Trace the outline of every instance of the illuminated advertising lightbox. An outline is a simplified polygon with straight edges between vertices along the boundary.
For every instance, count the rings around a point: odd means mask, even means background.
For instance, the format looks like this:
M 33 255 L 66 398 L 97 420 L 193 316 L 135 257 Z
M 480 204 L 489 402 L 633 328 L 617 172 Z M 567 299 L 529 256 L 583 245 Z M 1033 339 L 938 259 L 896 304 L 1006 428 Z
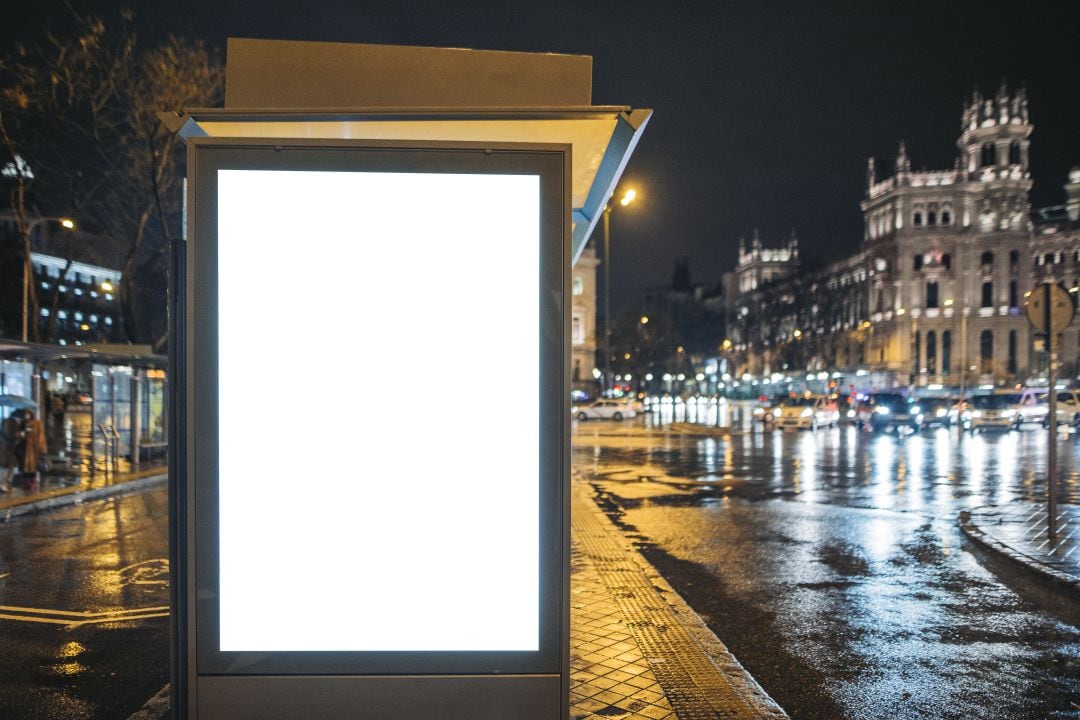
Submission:
M 227 677 L 445 675 L 564 676 L 566 652 L 566 278 L 568 274 L 567 152 L 559 147 L 390 146 L 341 142 L 331 147 L 206 140 L 193 142 L 185 336 L 186 438 L 187 553 L 195 576 L 186 584 L 189 675 L 199 693 L 224 697 Z

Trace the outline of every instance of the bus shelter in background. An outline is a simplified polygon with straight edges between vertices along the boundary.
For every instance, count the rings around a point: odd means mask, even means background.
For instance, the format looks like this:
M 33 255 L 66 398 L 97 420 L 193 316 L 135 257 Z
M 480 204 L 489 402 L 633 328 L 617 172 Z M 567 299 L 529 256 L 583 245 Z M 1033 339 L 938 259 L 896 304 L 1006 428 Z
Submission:
M 46 423 L 49 461 L 54 472 L 75 477 L 108 474 L 118 469 L 137 470 L 142 463 L 164 460 L 167 449 L 166 357 L 154 354 L 148 346 L 116 345 L 67 346 L 0 341 L 0 417 L 7 417 L 17 407 L 27 407 Z
M 161 116 L 188 142 L 187 242 L 175 246 L 171 316 L 171 554 L 174 640 L 173 709 L 182 718 L 365 717 L 550 720 L 567 717 L 569 690 L 569 271 L 598 221 L 652 113 L 648 110 L 591 105 L 591 58 L 581 56 L 281 41 L 229 40 L 225 106 Z M 366 391 L 380 409 L 378 420 L 320 403 L 300 423 L 324 448 L 288 442 L 285 432 L 298 418 L 276 416 L 268 396 L 283 383 L 247 359 L 276 342 L 334 347 L 357 377 L 407 376 L 411 382 Z M 429 403 L 432 372 L 469 383 L 490 351 L 512 357 L 519 370 L 514 424 L 491 417 L 479 403 L 463 403 L 450 422 L 415 436 L 408 410 Z

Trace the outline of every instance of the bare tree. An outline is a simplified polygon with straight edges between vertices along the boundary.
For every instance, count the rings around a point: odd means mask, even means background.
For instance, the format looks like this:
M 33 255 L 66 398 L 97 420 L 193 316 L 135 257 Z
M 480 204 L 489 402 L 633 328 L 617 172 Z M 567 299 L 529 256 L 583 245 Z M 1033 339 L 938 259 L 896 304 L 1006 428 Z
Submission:
M 159 110 L 216 104 L 222 94 L 224 70 L 218 53 L 200 41 L 170 37 L 156 47 L 140 48 L 128 14 L 108 27 L 102 19 L 74 15 L 74 32 L 61 36 L 47 31 L 41 44 L 32 49 L 20 48 L 12 57 L 0 60 L 0 146 L 13 172 L 5 172 L 8 200 L 22 244 L 20 259 L 28 269 L 34 220 L 42 215 L 70 215 L 102 239 L 98 260 L 121 268 L 122 278 L 117 292 L 124 335 L 129 342 L 163 341 L 165 247 L 179 229 L 183 152 L 175 136 L 159 124 L 156 114 Z M 30 310 L 32 319 L 38 317 L 38 299 L 31 282 Z M 33 325 L 34 340 L 49 340 L 38 335 L 36 321 Z

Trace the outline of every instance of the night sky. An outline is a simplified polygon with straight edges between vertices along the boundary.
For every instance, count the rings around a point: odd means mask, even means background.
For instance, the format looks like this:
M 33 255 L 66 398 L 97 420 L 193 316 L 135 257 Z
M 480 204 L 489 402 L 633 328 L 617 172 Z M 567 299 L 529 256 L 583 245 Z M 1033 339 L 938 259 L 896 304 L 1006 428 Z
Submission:
M 963 102 L 977 84 L 984 94 L 994 93 L 1002 80 L 1026 85 L 1034 127 L 1031 155 L 1035 206 L 1061 204 L 1067 170 L 1080 164 L 1080 2 L 743 2 L 476 2 L 322 0 L 314 2 L 199 0 L 164 2 L 132 2 L 147 40 L 170 33 L 196 35 L 223 47 L 227 36 L 457 47 L 584 54 L 594 57 L 594 103 L 652 108 L 655 114 L 628 169 L 627 180 L 639 190 L 640 204 L 613 215 L 613 303 L 618 308 L 636 302 L 642 289 L 669 284 L 676 259 L 688 258 L 693 282 L 713 286 L 733 264 L 739 237 L 759 228 L 766 245 L 778 245 L 796 228 L 805 261 L 818 264 L 856 250 L 863 234 L 859 202 L 864 194 L 867 156 L 878 157 L 879 176 L 892 171 L 898 141 L 905 139 L 914 170 L 952 168 Z M 0 13 L 0 47 L 6 51 L 16 37 L 33 38 L 51 15 L 63 13 L 59 0 L 7 1 Z M 92 0 L 83 7 L 114 9 L 117 0 Z

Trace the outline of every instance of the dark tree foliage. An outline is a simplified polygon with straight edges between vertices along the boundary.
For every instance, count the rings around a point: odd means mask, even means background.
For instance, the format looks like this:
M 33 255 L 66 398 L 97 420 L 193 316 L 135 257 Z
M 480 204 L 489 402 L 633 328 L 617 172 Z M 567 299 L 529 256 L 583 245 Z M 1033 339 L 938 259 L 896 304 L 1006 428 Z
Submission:
M 218 53 L 200 41 L 174 37 L 152 47 L 140 46 L 128 15 L 109 20 L 75 14 L 63 19 L 64 31 L 44 30 L 41 38 L 0 60 L 0 179 L 9 215 L 14 219 L 16 251 L 6 246 L 0 254 L 27 264 L 38 217 L 71 216 L 94 240 L 70 251 L 81 260 L 120 269 L 123 277 L 118 293 L 124 338 L 129 342 L 162 344 L 165 333 L 165 284 L 168 240 L 180 232 L 181 179 L 183 175 L 183 144 L 158 121 L 158 111 L 217 104 L 222 93 L 224 70 Z M 38 317 L 41 300 L 31 287 L 30 317 Z M 33 323 L 31 340 L 48 341 Z M 11 233 L 0 242 L 12 244 Z

